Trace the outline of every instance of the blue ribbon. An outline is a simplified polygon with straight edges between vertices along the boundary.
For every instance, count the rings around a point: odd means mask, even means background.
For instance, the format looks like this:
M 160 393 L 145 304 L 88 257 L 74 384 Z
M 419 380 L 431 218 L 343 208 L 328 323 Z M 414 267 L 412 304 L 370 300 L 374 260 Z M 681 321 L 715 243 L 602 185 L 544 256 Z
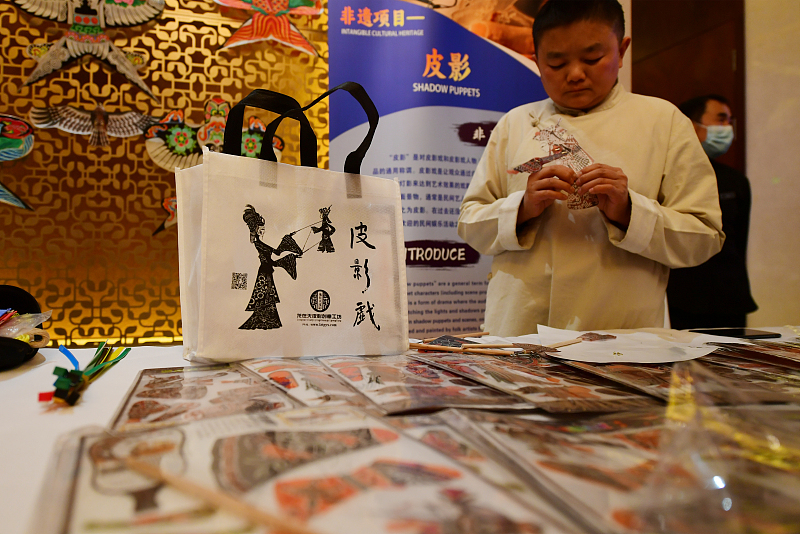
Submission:
M 72 364 L 76 370 L 79 370 L 79 362 L 75 357 L 64 345 L 60 345 L 59 350 Z

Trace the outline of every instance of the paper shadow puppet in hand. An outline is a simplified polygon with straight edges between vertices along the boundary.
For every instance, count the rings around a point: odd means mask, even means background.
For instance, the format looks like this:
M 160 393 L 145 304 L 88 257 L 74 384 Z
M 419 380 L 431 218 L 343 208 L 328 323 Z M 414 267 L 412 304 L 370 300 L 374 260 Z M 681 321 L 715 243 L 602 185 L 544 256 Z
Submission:
M 535 157 L 508 171 L 509 174 L 524 173 L 535 173 L 551 162 L 568 167 L 576 172 L 594 163 L 594 161 L 578 142 L 574 136 L 561 126 L 560 121 L 556 124 L 548 127 L 541 127 L 534 137 L 549 154 L 543 157 Z M 572 184 L 573 191 L 566 200 L 569 210 L 577 210 L 590 208 L 598 205 L 598 198 L 594 193 L 578 194 L 579 189 L 576 184 Z
M 265 219 L 248 203 L 243 215 L 243 219 L 250 229 L 250 239 L 259 254 L 260 265 L 251 297 L 246 310 L 254 312 L 251 317 L 238 328 L 251 330 L 260 329 L 273 329 L 282 327 L 276 304 L 280 302 L 274 282 L 273 275 L 276 266 L 284 269 L 295 280 L 297 276 L 296 267 L 296 259 L 302 256 L 303 251 L 295 241 L 291 234 L 285 235 L 278 247 L 274 249 L 261 240 L 265 227 Z M 284 252 L 290 252 L 274 261 L 273 255 L 279 256 Z

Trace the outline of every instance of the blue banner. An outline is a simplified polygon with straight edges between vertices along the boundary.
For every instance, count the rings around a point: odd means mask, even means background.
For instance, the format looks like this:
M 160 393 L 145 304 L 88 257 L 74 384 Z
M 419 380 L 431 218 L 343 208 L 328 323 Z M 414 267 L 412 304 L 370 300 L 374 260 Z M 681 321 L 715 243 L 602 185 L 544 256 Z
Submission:
M 533 62 L 519 53 L 481 37 L 436 10 L 401 0 L 329 0 L 329 43 L 330 87 L 349 80 L 363 85 L 375 103 L 381 117 L 376 135 L 362 166 L 362 173 L 399 180 L 402 194 L 409 304 L 409 334 L 418 337 L 478 330 L 483 319 L 487 276 L 492 258 L 482 257 L 457 237 L 456 228 L 460 204 L 494 125 L 505 112 L 519 105 L 547 98 Z M 357 146 L 367 131 L 366 116 L 350 95 L 337 93 L 331 96 L 330 111 L 331 169 L 342 170 L 346 155 Z M 517 31 L 530 31 L 516 26 Z

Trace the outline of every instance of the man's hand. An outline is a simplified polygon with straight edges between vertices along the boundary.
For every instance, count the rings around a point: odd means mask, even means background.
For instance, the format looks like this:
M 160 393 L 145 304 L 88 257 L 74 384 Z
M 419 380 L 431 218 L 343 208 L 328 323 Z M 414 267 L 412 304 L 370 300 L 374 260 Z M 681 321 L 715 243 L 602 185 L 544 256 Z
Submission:
M 568 167 L 560 165 L 548 165 L 528 177 L 526 189 L 518 213 L 517 222 L 518 226 L 539 215 L 556 200 L 565 200 L 572 191 L 571 185 L 576 177 L 575 172 Z M 507 171 L 513 175 L 518 171 Z
M 574 182 L 578 187 L 578 193 L 582 195 L 589 193 L 595 194 L 598 198 L 598 208 L 617 226 L 626 230 L 629 226 L 631 214 L 631 203 L 628 188 L 628 180 L 622 169 L 596 163 L 584 168 L 576 173 L 576 178 Z

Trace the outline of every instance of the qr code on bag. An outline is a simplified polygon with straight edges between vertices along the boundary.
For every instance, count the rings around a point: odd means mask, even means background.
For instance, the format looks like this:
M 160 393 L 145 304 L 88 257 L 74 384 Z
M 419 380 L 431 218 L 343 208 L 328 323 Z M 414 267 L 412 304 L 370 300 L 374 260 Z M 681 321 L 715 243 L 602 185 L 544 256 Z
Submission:
M 231 289 L 238 290 L 247 290 L 247 273 L 233 273 L 232 278 Z

